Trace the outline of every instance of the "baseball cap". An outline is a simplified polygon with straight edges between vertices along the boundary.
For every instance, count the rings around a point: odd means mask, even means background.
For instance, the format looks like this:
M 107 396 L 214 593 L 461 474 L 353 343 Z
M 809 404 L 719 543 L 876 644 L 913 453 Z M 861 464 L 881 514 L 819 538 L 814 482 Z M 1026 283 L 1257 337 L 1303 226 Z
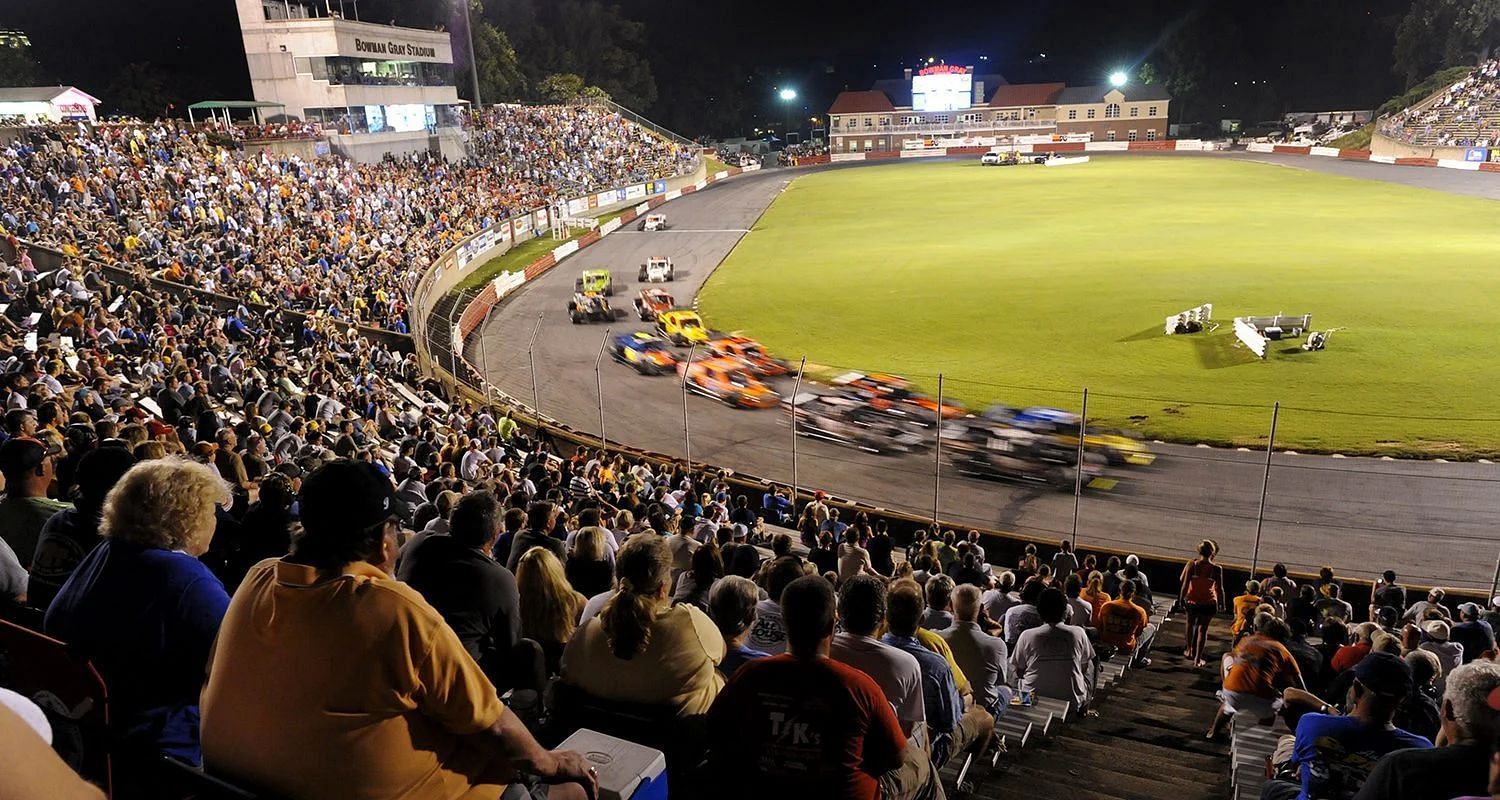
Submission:
M 273 468 L 275 472 L 289 478 L 299 478 L 304 477 L 305 471 L 293 461 L 285 461 Z
M 36 469 L 51 452 L 49 447 L 41 441 L 30 437 L 13 437 L 0 446 L 0 474 L 14 475 L 23 473 Z
M 1390 697 L 1403 696 L 1410 691 L 1412 684 L 1412 675 L 1409 667 L 1402 658 L 1392 654 L 1383 652 L 1375 652 L 1368 655 L 1354 667 L 1354 676 L 1363 686 L 1376 694 Z
M 1450 626 L 1445 621 L 1439 620 L 1432 620 L 1423 624 L 1423 631 L 1431 638 L 1440 642 L 1449 640 L 1451 633 Z
M 743 523 L 734 523 L 732 527 L 733 534 L 731 538 L 735 541 L 743 541 L 747 539 L 748 535 L 748 529 Z
M 299 494 L 300 518 L 304 528 L 313 533 L 326 532 L 341 527 L 364 530 L 393 517 L 393 492 L 389 481 L 374 465 L 360 461 L 340 459 L 321 466 L 304 480 Z

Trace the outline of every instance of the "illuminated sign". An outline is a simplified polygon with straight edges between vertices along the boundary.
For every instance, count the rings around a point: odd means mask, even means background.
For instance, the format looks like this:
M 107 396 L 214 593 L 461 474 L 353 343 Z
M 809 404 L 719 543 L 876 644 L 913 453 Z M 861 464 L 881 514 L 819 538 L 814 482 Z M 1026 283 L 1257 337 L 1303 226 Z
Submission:
M 942 112 L 969 109 L 972 103 L 973 76 L 971 67 L 935 65 L 921 69 L 912 79 L 912 109 L 919 112 Z
M 947 65 L 946 64 L 926 67 L 918 70 L 916 74 L 921 76 L 936 75 L 967 75 L 972 74 L 972 68 L 965 66 Z
M 354 42 L 356 52 L 373 54 L 433 58 L 437 56 L 436 47 L 391 41 L 374 41 L 362 39 L 355 37 Z

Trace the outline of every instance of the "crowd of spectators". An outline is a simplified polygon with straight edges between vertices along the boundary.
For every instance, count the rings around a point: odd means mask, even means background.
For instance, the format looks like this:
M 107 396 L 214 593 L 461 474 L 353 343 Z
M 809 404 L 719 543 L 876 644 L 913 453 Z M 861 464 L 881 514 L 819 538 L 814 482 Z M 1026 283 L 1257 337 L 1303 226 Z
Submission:
M 332 157 L 312 161 L 263 151 L 251 154 L 224 145 L 219 132 L 170 120 L 134 125 L 32 129 L 0 151 L 0 224 L 10 235 L 73 255 L 150 273 L 154 277 L 264 305 L 319 310 L 338 320 L 406 332 L 408 291 L 433 260 L 464 237 L 523 212 L 584 192 L 677 174 L 693 160 L 691 151 L 655 136 L 613 114 L 586 107 L 499 107 L 477 114 L 469 128 L 471 154 L 460 164 L 429 156 L 406 155 L 367 165 Z
M 788 145 L 777 153 L 778 166 L 796 166 L 803 160 L 827 155 L 829 151 L 826 142 L 820 140 Z
M 1380 125 L 1381 134 L 1416 145 L 1435 146 L 1488 147 L 1500 141 L 1500 60 L 1491 59 L 1478 66 L 1467 76 L 1450 87 L 1432 102 L 1406 109 L 1383 120 Z

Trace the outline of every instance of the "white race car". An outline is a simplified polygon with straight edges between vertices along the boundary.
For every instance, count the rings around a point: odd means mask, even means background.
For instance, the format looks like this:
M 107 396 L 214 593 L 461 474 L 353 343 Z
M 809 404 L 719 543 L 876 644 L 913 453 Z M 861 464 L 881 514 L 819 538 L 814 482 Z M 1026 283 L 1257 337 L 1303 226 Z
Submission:
M 664 214 L 647 214 L 639 226 L 639 230 L 648 232 L 665 230 L 667 227 L 667 222 Z
M 675 278 L 675 271 L 673 263 L 669 257 L 659 256 L 654 256 L 648 258 L 639 270 L 638 281 L 645 283 L 672 282 Z

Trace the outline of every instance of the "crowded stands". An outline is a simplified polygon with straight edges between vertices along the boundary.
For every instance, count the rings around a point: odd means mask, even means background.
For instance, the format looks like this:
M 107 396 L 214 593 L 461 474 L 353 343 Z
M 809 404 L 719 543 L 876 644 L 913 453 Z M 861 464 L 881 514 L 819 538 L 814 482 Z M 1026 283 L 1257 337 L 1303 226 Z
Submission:
M 1491 59 L 1476 67 L 1467 77 L 1451 86 L 1432 100 L 1404 110 L 1381 121 L 1380 132 L 1385 135 L 1418 146 L 1488 147 L 1500 142 L 1500 60 Z

